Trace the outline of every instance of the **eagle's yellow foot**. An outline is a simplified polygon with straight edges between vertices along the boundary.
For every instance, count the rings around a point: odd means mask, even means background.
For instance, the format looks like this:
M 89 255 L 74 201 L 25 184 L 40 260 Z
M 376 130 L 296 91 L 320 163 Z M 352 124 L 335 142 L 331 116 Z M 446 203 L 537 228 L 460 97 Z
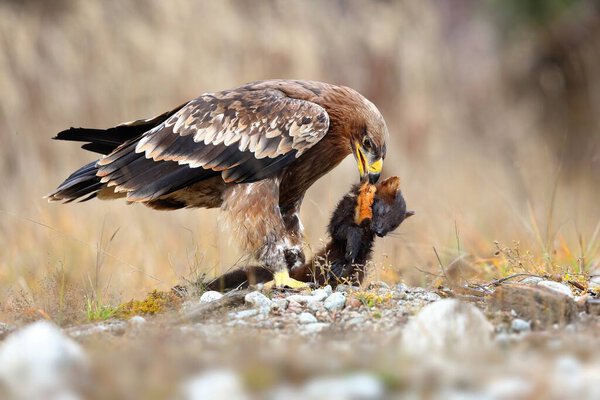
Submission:
M 286 270 L 280 271 L 274 273 L 274 280 L 270 281 L 265 284 L 265 288 L 270 289 L 274 287 L 277 288 L 282 288 L 286 287 L 294 289 L 303 289 L 311 287 L 308 283 L 296 280 L 290 277 L 287 268 Z

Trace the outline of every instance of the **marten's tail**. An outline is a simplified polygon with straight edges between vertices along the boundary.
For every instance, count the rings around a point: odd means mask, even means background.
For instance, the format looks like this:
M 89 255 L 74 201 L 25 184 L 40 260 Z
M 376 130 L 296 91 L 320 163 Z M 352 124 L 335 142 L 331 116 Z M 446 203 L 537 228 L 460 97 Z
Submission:
M 251 267 L 244 269 L 237 269 L 224 274 L 218 277 L 206 284 L 206 288 L 209 290 L 214 290 L 221 291 L 232 290 L 238 288 L 246 288 L 250 285 L 267 282 L 273 280 L 273 273 L 265 268 L 259 267 Z
M 105 155 L 109 154 L 119 147 L 137 141 L 146 132 L 159 125 L 185 105 L 181 105 L 175 109 L 152 118 L 124 123 L 114 127 L 106 129 L 70 128 L 59 133 L 52 139 L 61 140 L 83 142 L 82 149 Z M 107 184 L 100 182 L 100 177 L 96 176 L 98 169 L 96 160 L 84 166 L 70 175 L 54 192 L 46 197 L 51 201 L 59 201 L 70 202 L 76 200 L 84 201 L 94 198 Z

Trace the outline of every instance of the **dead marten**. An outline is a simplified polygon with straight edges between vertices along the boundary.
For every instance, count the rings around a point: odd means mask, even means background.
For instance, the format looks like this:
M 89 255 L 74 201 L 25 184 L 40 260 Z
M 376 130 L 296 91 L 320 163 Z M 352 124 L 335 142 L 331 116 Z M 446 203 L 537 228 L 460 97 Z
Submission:
M 391 177 L 375 185 L 366 183 L 354 186 L 337 205 L 328 225 L 328 231 L 331 239 L 323 250 L 313 257 L 312 261 L 290 271 L 290 276 L 297 280 L 316 283 L 320 285 L 329 284 L 334 286 L 342 282 L 353 284 L 361 284 L 365 274 L 365 266 L 371 257 L 375 236 L 383 237 L 395 229 L 408 217 L 415 213 L 406 210 L 406 204 L 399 187 L 399 177 Z M 251 267 L 244 269 L 238 269 L 227 273 L 206 284 L 209 290 L 225 290 L 248 286 L 249 284 L 264 283 L 273 279 L 272 272 L 260 267 Z

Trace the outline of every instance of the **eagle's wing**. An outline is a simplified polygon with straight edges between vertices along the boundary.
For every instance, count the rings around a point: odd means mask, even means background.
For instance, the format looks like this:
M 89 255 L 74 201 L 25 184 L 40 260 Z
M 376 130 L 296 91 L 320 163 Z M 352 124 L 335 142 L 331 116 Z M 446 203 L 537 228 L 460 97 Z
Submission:
M 220 174 L 225 182 L 253 182 L 276 174 L 322 139 L 329 129 L 329 116 L 323 107 L 309 101 L 294 99 L 275 89 L 249 90 L 241 89 L 203 95 L 191 101 L 159 125 L 134 140 L 126 142 L 98 162 L 98 176 L 109 186 L 115 186 L 116 192 L 127 192 L 127 199 L 134 201 L 148 201 L 208 178 Z

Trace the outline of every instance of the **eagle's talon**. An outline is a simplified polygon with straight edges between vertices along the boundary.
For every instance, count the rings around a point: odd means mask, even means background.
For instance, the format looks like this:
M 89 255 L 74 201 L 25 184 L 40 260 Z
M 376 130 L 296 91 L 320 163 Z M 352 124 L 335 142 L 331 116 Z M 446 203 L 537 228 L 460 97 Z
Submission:
M 286 270 L 275 272 L 272 281 L 266 283 L 264 287 L 267 289 L 278 288 L 283 288 L 285 287 L 293 289 L 303 289 L 311 287 L 309 284 L 305 282 L 299 281 L 290 277 L 287 268 Z

